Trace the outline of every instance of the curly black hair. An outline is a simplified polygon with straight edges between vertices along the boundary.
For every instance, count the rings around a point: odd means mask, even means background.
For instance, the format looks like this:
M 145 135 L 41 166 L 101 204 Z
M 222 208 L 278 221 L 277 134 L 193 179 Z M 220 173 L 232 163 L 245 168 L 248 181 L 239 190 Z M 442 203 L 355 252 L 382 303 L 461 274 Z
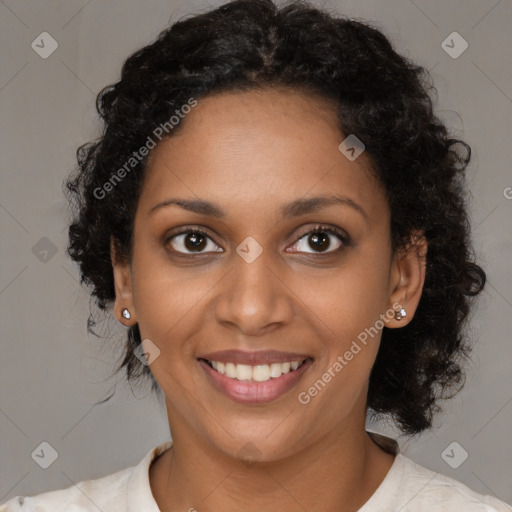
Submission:
M 411 322 L 399 329 L 383 328 L 381 345 L 370 376 L 367 406 L 370 416 L 394 420 L 404 434 L 415 435 L 432 426 L 432 417 L 440 411 L 439 401 L 458 392 L 464 383 L 463 362 L 472 350 L 465 327 L 473 298 L 485 287 L 486 274 L 473 258 L 464 175 L 472 150 L 464 141 L 451 137 L 445 125 L 433 112 L 431 92 L 436 92 L 429 71 L 397 53 L 384 33 L 363 20 L 344 17 L 321 10 L 304 1 L 295 1 L 279 7 L 271 0 L 236 0 L 204 13 L 177 21 L 159 34 L 155 41 L 134 53 L 124 63 L 119 81 L 104 88 L 97 96 L 96 108 L 103 121 L 102 136 L 77 148 L 78 166 L 65 182 L 64 191 L 75 208 L 69 231 L 68 255 L 79 264 L 81 283 L 92 286 L 91 296 L 104 314 L 115 298 L 109 239 L 114 238 L 118 255 L 126 261 L 131 258 L 134 219 L 148 157 L 133 159 L 134 152 L 148 143 L 157 126 L 167 125 L 165 137 L 171 137 L 183 124 L 170 125 L 169 119 L 191 100 L 216 92 L 234 92 L 281 86 L 334 101 L 342 134 L 353 134 L 363 141 L 377 177 L 385 189 L 391 212 L 392 250 L 407 247 L 415 230 L 423 230 L 428 244 L 425 282 L 418 308 Z M 125 366 L 128 383 L 141 376 L 152 380 L 152 390 L 161 391 L 150 371 L 133 353 L 142 341 L 137 324 L 129 329 L 123 360 L 116 372 Z M 112 179 L 124 166 L 126 178 L 114 183 Z

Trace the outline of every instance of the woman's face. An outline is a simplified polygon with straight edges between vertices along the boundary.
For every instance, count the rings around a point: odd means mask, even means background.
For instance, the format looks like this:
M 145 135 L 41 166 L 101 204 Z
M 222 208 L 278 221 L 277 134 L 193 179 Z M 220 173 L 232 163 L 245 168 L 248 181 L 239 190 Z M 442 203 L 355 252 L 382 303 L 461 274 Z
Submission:
M 390 319 L 397 302 L 407 308 L 409 320 L 420 297 L 413 292 L 415 272 L 401 271 L 393 258 L 390 243 L 390 213 L 384 192 L 369 173 L 369 160 L 365 153 L 351 161 L 338 149 L 345 136 L 337 129 L 335 108 L 326 101 L 289 91 L 269 90 L 237 94 L 223 93 L 201 99 L 183 121 L 182 130 L 159 144 L 152 152 L 135 219 L 132 267 L 116 264 L 117 307 L 129 307 L 133 323 L 138 322 L 145 349 L 149 352 L 150 369 L 165 394 L 171 428 L 182 426 L 228 455 L 241 456 L 251 447 L 261 459 L 274 460 L 291 454 L 333 432 L 344 432 L 364 426 L 369 374 L 378 350 L 382 326 L 396 327 L 406 323 Z M 191 203 L 189 207 L 170 204 L 171 200 Z M 193 232 L 199 226 L 205 235 Z M 319 233 L 310 232 L 320 224 Z

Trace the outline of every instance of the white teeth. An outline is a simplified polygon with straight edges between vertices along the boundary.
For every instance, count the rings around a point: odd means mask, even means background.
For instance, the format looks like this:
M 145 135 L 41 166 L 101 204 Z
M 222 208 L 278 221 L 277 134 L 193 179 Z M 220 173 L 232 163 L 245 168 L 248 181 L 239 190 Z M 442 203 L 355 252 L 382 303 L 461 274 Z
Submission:
M 244 381 L 251 380 L 258 382 L 265 382 L 273 378 L 277 378 L 292 371 L 297 370 L 301 365 L 303 361 L 298 361 L 258 365 L 253 366 L 244 364 L 224 363 L 217 361 L 210 361 L 212 367 L 220 373 L 225 375 L 230 378 Z
M 253 380 L 260 382 L 264 382 L 269 380 L 270 378 L 270 366 L 268 365 L 259 365 L 252 368 L 252 376 Z
M 237 378 L 237 374 L 236 365 L 232 363 L 226 363 L 225 368 L 225 375 L 230 378 Z
M 250 380 L 252 377 L 252 368 L 250 365 L 238 364 L 236 366 L 236 378 L 239 380 Z
M 273 378 L 277 378 L 281 376 L 282 374 L 282 367 L 281 363 L 274 363 L 270 365 L 270 376 Z

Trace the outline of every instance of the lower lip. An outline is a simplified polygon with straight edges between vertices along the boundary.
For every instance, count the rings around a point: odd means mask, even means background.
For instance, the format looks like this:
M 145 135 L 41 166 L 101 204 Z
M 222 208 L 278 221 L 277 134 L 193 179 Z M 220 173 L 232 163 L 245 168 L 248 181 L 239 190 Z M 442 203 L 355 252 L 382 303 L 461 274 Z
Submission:
M 264 382 L 246 381 L 229 378 L 213 369 L 204 360 L 199 360 L 200 365 L 206 373 L 210 380 L 216 388 L 231 399 L 236 402 L 247 404 L 260 404 L 270 402 L 279 398 L 288 392 L 295 386 L 302 375 L 312 365 L 312 360 L 308 359 L 296 370 L 292 371 L 277 378 L 272 378 Z

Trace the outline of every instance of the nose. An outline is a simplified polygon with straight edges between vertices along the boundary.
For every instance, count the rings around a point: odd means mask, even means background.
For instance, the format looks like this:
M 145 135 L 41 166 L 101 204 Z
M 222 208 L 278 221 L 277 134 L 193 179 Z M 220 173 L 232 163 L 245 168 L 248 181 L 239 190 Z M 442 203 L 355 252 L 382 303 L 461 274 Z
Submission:
M 242 257 L 235 253 L 233 259 L 233 264 L 227 276 L 223 279 L 218 291 L 215 314 L 218 322 L 227 326 L 237 329 L 244 334 L 250 336 L 260 336 L 290 323 L 294 315 L 294 295 L 286 282 L 287 269 L 272 260 L 271 250 L 264 250 L 257 258 L 250 262 Z

